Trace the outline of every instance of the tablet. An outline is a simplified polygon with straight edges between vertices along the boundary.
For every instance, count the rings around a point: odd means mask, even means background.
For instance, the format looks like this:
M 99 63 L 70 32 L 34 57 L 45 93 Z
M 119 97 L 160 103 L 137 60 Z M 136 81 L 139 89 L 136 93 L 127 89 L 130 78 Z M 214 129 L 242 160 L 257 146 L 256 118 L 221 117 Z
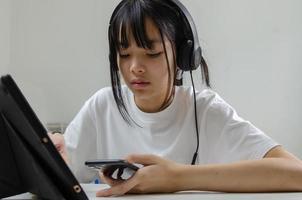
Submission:
M 0 176 L 0 198 L 8 197 L 22 193 L 29 192 L 43 199 L 64 199 L 83 200 L 89 199 L 80 185 L 58 152 L 48 136 L 47 131 L 42 124 L 10 75 L 1 76 L 0 87 Z

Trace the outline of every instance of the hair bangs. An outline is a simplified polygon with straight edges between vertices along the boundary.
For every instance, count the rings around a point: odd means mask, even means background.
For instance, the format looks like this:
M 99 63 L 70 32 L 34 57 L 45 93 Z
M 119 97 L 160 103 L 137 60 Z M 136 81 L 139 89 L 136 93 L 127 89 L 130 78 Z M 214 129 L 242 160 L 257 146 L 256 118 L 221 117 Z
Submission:
M 148 36 L 146 30 L 146 24 L 145 26 L 146 18 L 148 17 L 146 8 L 140 3 L 138 1 L 131 6 L 126 9 L 122 9 L 118 14 L 117 12 L 117 16 L 113 22 L 113 38 L 118 41 L 115 45 L 116 50 L 120 50 L 122 48 L 128 48 L 130 44 L 130 42 L 134 42 L 129 40 L 132 35 L 138 47 L 144 48 L 147 49 L 151 49 L 152 45 L 152 41 L 151 40 Z

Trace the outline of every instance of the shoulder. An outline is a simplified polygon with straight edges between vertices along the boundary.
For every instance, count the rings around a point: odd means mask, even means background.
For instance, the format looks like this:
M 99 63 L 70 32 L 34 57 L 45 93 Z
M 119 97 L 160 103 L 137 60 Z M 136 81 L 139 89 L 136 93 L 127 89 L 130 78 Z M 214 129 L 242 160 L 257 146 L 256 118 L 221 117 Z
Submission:
M 227 103 L 218 95 L 218 93 L 213 90 L 209 88 L 203 88 L 205 89 L 196 90 L 195 92 L 196 98 L 196 102 L 198 106 L 207 107 L 216 105 L 220 104 L 223 105 Z M 177 98 L 184 98 L 190 100 L 194 98 L 193 87 L 189 86 L 180 86 L 176 88 L 176 94 Z
M 93 110 L 97 108 L 106 108 L 115 107 L 116 105 L 112 87 L 105 87 L 100 89 L 91 96 L 85 103 L 87 106 Z M 129 90 L 126 85 L 122 85 L 121 89 L 121 93 L 126 100 L 129 95 Z
M 95 92 L 95 93 L 86 100 L 81 110 L 83 113 L 84 111 L 89 113 L 89 115 L 94 115 L 96 111 L 97 110 L 101 109 L 102 111 L 107 105 L 108 107 L 108 103 L 111 102 L 111 99 L 114 99 L 112 94 L 112 90 L 111 87 L 104 87 Z M 114 103 L 114 100 L 113 101 Z
M 92 95 L 86 102 L 86 104 L 92 104 L 90 105 L 97 104 L 102 104 L 108 102 L 110 102 L 110 100 L 114 99 L 112 91 L 112 87 L 105 87 L 100 89 Z
M 196 98 L 196 100 L 197 112 L 200 117 L 201 120 L 205 120 L 205 122 L 215 122 L 215 125 L 219 123 L 223 124 L 230 119 L 233 118 L 239 119 L 237 116 L 235 109 L 231 106 L 215 91 L 209 88 L 205 88 L 195 92 Z M 187 104 L 193 106 L 193 100 L 194 96 L 193 89 L 192 87 L 188 87 L 182 86 L 177 88 L 177 93 L 178 99 L 184 98 L 183 102 L 187 100 Z
M 92 95 L 88 100 L 89 101 L 102 100 L 102 99 L 110 97 L 112 94 L 112 88 L 110 87 L 105 87 L 100 89 Z
M 109 87 L 105 87 L 100 89 L 91 96 L 88 100 L 97 100 L 108 99 L 112 99 L 114 98 L 113 94 L 113 90 L 111 86 L 107 86 Z M 129 90 L 126 85 L 122 85 L 121 88 L 121 93 L 123 94 L 127 95 L 129 91 Z

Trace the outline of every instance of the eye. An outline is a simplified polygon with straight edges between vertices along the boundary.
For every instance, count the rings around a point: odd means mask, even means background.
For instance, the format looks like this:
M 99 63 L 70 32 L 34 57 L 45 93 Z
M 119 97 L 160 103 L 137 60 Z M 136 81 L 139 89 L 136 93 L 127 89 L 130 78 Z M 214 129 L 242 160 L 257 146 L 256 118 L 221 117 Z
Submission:
M 163 52 L 159 52 L 155 53 L 147 53 L 148 56 L 152 58 L 154 58 L 159 57 L 162 53 Z
M 128 58 L 129 56 L 129 54 L 119 54 L 119 57 L 122 58 Z

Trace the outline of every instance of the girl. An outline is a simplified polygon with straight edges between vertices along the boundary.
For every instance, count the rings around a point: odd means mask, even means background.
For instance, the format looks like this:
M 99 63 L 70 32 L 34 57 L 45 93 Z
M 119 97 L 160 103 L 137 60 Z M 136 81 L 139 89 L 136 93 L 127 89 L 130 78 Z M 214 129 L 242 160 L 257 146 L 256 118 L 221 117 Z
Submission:
M 97 196 L 121 195 L 127 193 L 139 193 L 172 192 L 183 190 L 206 190 L 232 192 L 298 191 L 302 191 L 302 162 L 279 145 L 249 122 L 239 117 L 233 108 L 211 89 L 207 67 L 199 49 L 196 31 L 189 15 L 178 1 L 166 0 L 123 0 L 115 9 L 111 18 L 109 29 L 110 63 L 112 87 L 101 89 L 89 99 L 68 127 L 63 138 L 59 133 L 51 136 L 58 149 L 80 181 L 89 182 L 95 178 L 96 174 L 88 169 L 84 165 L 85 160 L 100 158 L 124 158 L 129 162 L 144 165 L 129 180 L 114 180 L 105 176 L 100 172 L 101 179 L 112 187 L 97 192 Z M 192 87 L 176 86 L 181 84 L 183 69 L 191 71 L 200 64 L 206 88 L 198 92 Z M 121 85 L 120 74 L 126 85 Z

